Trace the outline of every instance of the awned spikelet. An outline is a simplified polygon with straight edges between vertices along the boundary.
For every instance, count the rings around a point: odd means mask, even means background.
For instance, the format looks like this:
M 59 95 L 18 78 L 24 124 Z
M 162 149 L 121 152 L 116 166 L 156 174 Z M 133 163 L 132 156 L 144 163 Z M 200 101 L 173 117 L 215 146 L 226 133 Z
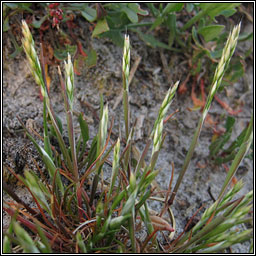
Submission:
M 45 97 L 47 94 L 46 87 L 43 80 L 42 71 L 40 63 L 34 47 L 34 39 L 33 41 L 32 35 L 27 24 L 23 19 L 22 21 L 22 31 L 23 35 L 22 42 L 23 48 L 26 54 L 31 72 L 36 82 L 40 87 L 42 96 Z

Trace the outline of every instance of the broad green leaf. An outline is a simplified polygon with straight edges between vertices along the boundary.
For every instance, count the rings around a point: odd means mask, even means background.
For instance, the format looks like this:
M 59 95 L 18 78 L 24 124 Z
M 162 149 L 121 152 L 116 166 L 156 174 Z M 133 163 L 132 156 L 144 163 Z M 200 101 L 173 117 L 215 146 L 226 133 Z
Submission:
M 123 47 L 123 41 L 124 43 L 123 37 L 120 30 L 112 30 L 108 31 L 102 34 L 101 37 L 105 38 L 106 37 L 112 40 L 113 43 L 120 47 Z
M 229 17 L 236 13 L 236 9 L 227 9 L 229 10 L 225 10 L 220 13 L 220 15 L 222 15 L 226 17 Z
M 128 3 L 128 7 L 138 14 L 145 16 L 148 15 L 148 11 L 141 9 L 139 4 L 137 3 Z
M 198 30 L 197 32 L 203 36 L 205 41 L 208 42 L 219 36 L 219 35 L 223 30 L 226 27 L 223 25 L 209 25 L 211 26 L 206 26 Z
M 229 9 L 233 10 L 236 6 L 237 7 L 242 3 L 200 3 L 199 7 L 203 10 L 207 9 L 209 6 L 210 8 L 207 13 L 211 18 L 213 18 L 219 15 L 224 11 L 231 10 Z
M 81 12 L 82 16 L 87 20 L 90 22 L 91 22 L 95 21 L 97 17 L 97 13 L 95 9 L 89 7 L 85 7 L 87 8 L 82 11 Z
M 87 55 L 87 57 L 85 61 L 87 67 L 91 68 L 92 67 L 96 65 L 97 63 L 97 52 L 93 49 L 89 50 L 91 51 L 86 51 Z
M 111 29 L 117 30 L 115 29 L 123 29 L 129 24 L 131 24 L 130 20 L 124 12 L 116 12 L 112 14 L 107 16 L 106 17 L 106 18 L 111 32 Z
M 128 7 L 124 6 L 123 5 L 121 10 L 127 15 L 127 16 L 132 23 L 137 23 L 138 21 L 138 16 L 136 12 Z
M 101 19 L 100 21 L 99 19 L 94 30 L 92 34 L 92 37 L 98 36 L 98 35 L 103 33 L 109 31 L 108 23 L 107 23 L 106 19 Z

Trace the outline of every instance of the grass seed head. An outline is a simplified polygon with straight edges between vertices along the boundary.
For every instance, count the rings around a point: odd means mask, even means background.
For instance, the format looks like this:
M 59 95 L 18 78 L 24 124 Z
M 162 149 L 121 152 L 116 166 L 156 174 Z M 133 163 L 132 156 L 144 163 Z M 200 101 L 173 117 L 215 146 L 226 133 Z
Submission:
M 64 61 L 65 70 L 66 80 L 66 84 L 67 94 L 72 107 L 74 91 L 74 74 L 73 65 L 72 63 L 70 54 L 68 52 L 68 62 Z
M 129 36 L 127 35 L 125 35 L 124 45 L 123 54 L 123 66 L 122 66 L 124 77 L 126 82 L 124 84 L 124 89 L 128 91 L 128 84 L 130 68 L 130 45 Z
M 104 146 L 106 141 L 107 135 L 108 118 L 108 106 L 107 104 L 104 108 L 101 121 L 100 125 L 100 129 L 101 143 L 101 150 Z
M 221 58 L 215 72 L 213 80 L 213 85 L 211 90 L 210 95 L 211 96 L 213 97 L 216 92 L 217 91 L 225 71 L 227 68 L 231 58 L 235 50 L 237 43 L 240 31 L 241 23 L 238 24 L 238 25 L 234 27 L 231 33 L 230 33 L 225 46 L 223 50 Z
M 29 64 L 31 72 L 36 82 L 41 88 L 42 95 L 45 96 L 46 94 L 45 89 L 46 91 L 45 83 L 44 85 L 41 67 L 39 59 L 36 53 L 36 51 L 34 45 L 34 41 L 32 35 L 26 22 L 23 19 L 22 24 L 22 31 L 23 35 L 22 42 L 23 48 L 26 54 Z

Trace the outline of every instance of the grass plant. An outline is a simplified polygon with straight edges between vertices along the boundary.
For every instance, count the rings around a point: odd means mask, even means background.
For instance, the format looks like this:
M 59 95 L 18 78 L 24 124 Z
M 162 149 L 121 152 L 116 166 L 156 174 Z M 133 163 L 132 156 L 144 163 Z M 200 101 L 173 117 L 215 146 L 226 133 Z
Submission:
M 240 26 L 235 26 L 228 39 L 214 77 L 211 89 L 177 182 L 168 201 L 169 190 L 163 201 L 163 211 L 157 215 L 151 212 L 149 202 L 155 189 L 153 183 L 159 171 L 155 169 L 159 153 L 164 142 L 164 121 L 172 100 L 178 87 L 179 82 L 175 83 L 168 91 L 164 99 L 148 140 L 136 164 L 132 164 L 133 158 L 131 148 L 133 141 L 133 129 L 130 123 L 129 96 L 129 88 L 128 81 L 130 65 L 130 46 L 129 37 L 125 36 L 124 42 L 123 71 L 123 99 L 125 134 L 125 138 L 118 138 L 113 144 L 109 146 L 113 122 L 109 126 L 108 106 L 101 104 L 101 112 L 98 132 L 89 146 L 89 129 L 82 113 L 78 116 L 81 133 L 79 137 L 75 139 L 74 130 L 73 102 L 75 97 L 74 72 L 70 55 L 64 64 L 65 72 L 65 79 L 62 78 L 61 69 L 58 70 L 66 115 L 69 141 L 69 146 L 66 145 L 48 93 L 45 78 L 44 61 L 42 56 L 40 61 L 37 56 L 33 39 L 26 22 L 22 21 L 23 38 L 22 43 L 28 60 L 31 71 L 43 94 L 44 147 L 40 146 L 23 124 L 26 133 L 33 143 L 41 156 L 50 180 L 43 179 L 43 171 L 39 169 L 40 176 L 28 169 L 24 170 L 24 176 L 17 175 L 11 168 L 7 168 L 19 181 L 23 183 L 32 197 L 36 206 L 32 209 L 16 196 L 6 183 L 4 189 L 16 202 L 4 202 L 4 210 L 13 218 L 5 234 L 3 245 L 5 253 L 17 252 L 32 253 L 113 253 L 122 252 L 129 253 L 158 252 L 181 253 L 218 253 L 235 244 L 251 239 L 252 235 L 252 228 L 241 232 L 233 229 L 239 225 L 251 222 L 249 215 L 252 205 L 253 192 L 235 199 L 236 195 L 242 187 L 242 182 L 238 182 L 232 189 L 226 192 L 229 183 L 250 146 L 252 141 L 252 118 L 242 145 L 231 166 L 217 200 L 214 204 L 207 208 L 197 224 L 188 232 L 186 227 L 183 232 L 175 237 L 166 238 L 167 245 L 162 245 L 156 236 L 157 232 L 166 231 L 174 235 L 174 221 L 163 216 L 166 209 L 170 212 L 173 201 L 188 167 L 207 113 L 237 44 Z M 113 150 L 112 173 L 108 180 L 101 180 L 100 176 L 106 167 L 106 161 Z M 50 124 L 60 147 L 61 154 L 51 145 L 49 137 Z M 153 143 L 150 160 L 144 165 L 145 158 L 149 150 L 151 143 Z M 144 241 L 137 235 L 142 229 L 147 231 L 147 236 Z

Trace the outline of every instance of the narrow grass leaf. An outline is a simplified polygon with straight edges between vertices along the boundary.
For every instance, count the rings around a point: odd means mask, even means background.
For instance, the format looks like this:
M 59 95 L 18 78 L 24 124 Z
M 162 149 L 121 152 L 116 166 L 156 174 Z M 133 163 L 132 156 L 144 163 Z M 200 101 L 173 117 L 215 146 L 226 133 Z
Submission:
M 83 140 L 83 146 L 82 151 L 84 152 L 86 145 L 86 144 L 89 139 L 89 129 L 87 123 L 83 117 L 81 112 L 78 118 L 79 123 L 80 127 Z
M 40 252 L 37 247 L 36 247 L 34 242 L 27 232 L 16 222 L 14 224 L 14 231 L 19 241 L 24 253 L 40 253 Z
M 32 192 L 37 199 L 43 209 L 45 210 L 52 216 L 51 210 L 47 200 L 46 200 L 45 196 L 38 183 L 39 182 L 40 182 L 38 178 L 37 180 L 35 175 L 34 177 L 27 169 L 24 174 L 25 175 L 25 179 L 24 180 L 25 184 L 29 187 Z
M 87 250 L 85 244 L 83 240 L 80 232 L 78 231 L 76 235 L 76 240 L 80 249 L 82 253 L 87 253 Z
M 49 241 L 44 233 L 42 229 L 38 223 L 36 223 L 36 227 L 38 232 L 39 237 L 40 236 L 42 244 L 44 245 L 44 248 L 41 249 L 43 250 L 42 253 L 52 253 L 52 251 Z

